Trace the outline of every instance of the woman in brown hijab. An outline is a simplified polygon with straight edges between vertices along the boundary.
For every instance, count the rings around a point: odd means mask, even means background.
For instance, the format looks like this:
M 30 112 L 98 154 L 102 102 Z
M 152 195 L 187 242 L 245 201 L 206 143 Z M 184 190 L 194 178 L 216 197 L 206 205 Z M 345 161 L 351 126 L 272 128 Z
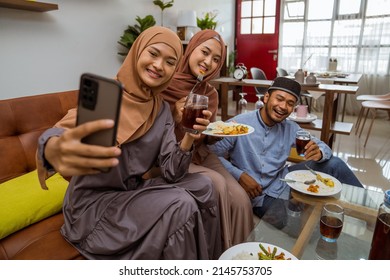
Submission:
M 91 132 L 111 125 L 106 121 L 92 122 L 74 128 L 76 112 L 72 111 L 53 128 L 46 131 L 40 138 L 38 157 L 48 167 L 52 164 L 56 170 L 62 170 L 72 175 L 77 172 L 92 174 L 81 176 L 73 176 L 64 199 L 63 210 L 65 221 L 60 233 L 86 257 L 90 259 L 217 259 L 221 252 L 221 242 L 217 196 L 213 191 L 213 187 L 210 179 L 200 174 L 188 174 L 188 167 L 191 161 L 193 141 L 200 135 L 188 134 L 178 143 L 174 133 L 174 124 L 169 106 L 160 96 L 160 92 L 167 87 L 182 56 L 181 42 L 175 33 L 164 27 L 150 27 L 137 38 L 117 75 L 117 79 L 124 85 L 123 100 L 117 138 L 118 147 L 114 148 L 97 147 L 81 143 L 81 138 Z M 108 173 L 98 173 L 85 167 L 77 169 L 89 160 L 94 163 L 99 153 L 108 155 L 111 169 Z M 160 166 L 161 176 L 146 180 L 143 176 L 154 165 Z M 201 119 L 196 129 L 202 131 L 206 129 L 211 112 L 204 110 L 205 119 Z M 115 153 L 119 153 L 118 158 L 113 157 Z M 74 164 L 67 165 L 70 160 Z
M 169 102 L 174 118 L 176 125 L 175 133 L 178 141 L 183 139 L 184 133 L 181 129 L 180 124 L 182 116 L 182 110 L 186 97 L 193 88 L 194 93 L 205 95 L 209 97 L 209 105 L 208 109 L 212 112 L 211 122 L 216 120 L 218 108 L 218 91 L 208 82 L 218 75 L 225 61 L 226 51 L 224 42 L 220 35 L 213 30 L 202 30 L 194 35 L 187 46 L 183 59 L 180 63 L 172 81 L 169 86 L 162 94 L 165 100 Z M 249 197 L 245 191 L 235 179 L 224 167 L 216 155 L 210 152 L 205 144 L 207 141 L 216 141 L 203 136 L 196 142 L 196 149 L 193 160 L 189 170 L 192 173 L 200 173 L 210 177 L 219 195 L 219 202 L 221 221 L 222 234 L 225 250 L 233 245 L 244 242 L 253 228 L 253 219 L 252 208 Z M 198 78 L 200 74 L 203 78 Z

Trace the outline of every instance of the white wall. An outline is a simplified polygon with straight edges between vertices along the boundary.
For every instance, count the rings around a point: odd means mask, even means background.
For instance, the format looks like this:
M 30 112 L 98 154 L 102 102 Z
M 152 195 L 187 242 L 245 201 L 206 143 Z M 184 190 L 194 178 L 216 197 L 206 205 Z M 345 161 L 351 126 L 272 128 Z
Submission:
M 114 78 L 124 58 L 116 54 L 121 48 L 117 42 L 127 25 L 134 25 L 136 16 L 144 17 L 149 14 L 153 15 L 159 25 L 161 18 L 161 9 L 154 5 L 152 0 L 68 0 L 64 1 L 48 0 L 40 0 L 44 2 L 55 3 L 59 5 L 59 10 L 41 13 L 19 10 L 0 8 L 0 99 L 6 99 L 16 97 L 74 89 L 78 88 L 80 74 L 84 72 L 90 72 Z M 191 9 L 196 10 L 199 18 L 205 12 L 217 10 L 218 14 L 217 18 L 218 24 L 216 31 L 220 32 L 230 49 L 233 45 L 235 0 L 199 0 L 195 1 L 181 0 L 175 0 L 173 7 L 164 10 L 164 26 L 175 26 L 178 10 Z

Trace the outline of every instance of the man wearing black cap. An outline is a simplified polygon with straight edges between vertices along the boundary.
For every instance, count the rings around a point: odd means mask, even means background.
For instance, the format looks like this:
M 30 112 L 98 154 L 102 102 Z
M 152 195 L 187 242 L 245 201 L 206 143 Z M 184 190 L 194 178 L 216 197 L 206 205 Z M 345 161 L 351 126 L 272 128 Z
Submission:
M 208 148 L 218 155 L 224 165 L 246 191 L 251 199 L 254 213 L 261 217 L 277 198 L 288 199 L 290 190 L 287 184 L 279 180 L 292 170 L 306 169 L 305 164 L 309 165 L 312 169 L 329 174 L 337 178 L 340 182 L 357 186 L 363 187 L 354 174 L 342 160 L 333 156 L 330 148 L 323 142 L 314 136 L 306 146 L 305 157 L 306 162 L 290 166 L 285 165 L 292 149 L 295 145 L 295 134 L 300 128 L 297 123 L 285 119 L 292 113 L 300 95 L 301 89 L 300 84 L 291 79 L 283 77 L 277 77 L 264 96 L 264 105 L 261 109 L 238 115 L 229 121 L 251 125 L 255 130 L 252 134 L 239 137 L 227 137 Z

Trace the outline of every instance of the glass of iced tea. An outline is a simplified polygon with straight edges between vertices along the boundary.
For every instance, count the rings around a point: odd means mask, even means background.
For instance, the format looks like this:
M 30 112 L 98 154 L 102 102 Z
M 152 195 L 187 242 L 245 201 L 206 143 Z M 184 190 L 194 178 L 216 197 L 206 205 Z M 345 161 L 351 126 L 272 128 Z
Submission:
M 320 221 L 320 231 L 322 239 L 328 242 L 336 242 L 341 233 L 343 225 L 344 217 L 344 210 L 341 206 L 332 203 L 328 203 L 323 206 Z
M 181 124 L 184 130 L 184 131 L 196 134 L 199 132 L 193 128 L 194 124 L 196 124 L 196 118 L 204 118 L 203 111 L 208 109 L 208 98 L 207 96 L 190 93 L 185 102 L 184 109 Z
M 303 157 L 305 152 L 305 147 L 309 142 L 311 138 L 311 136 L 309 132 L 305 130 L 298 130 L 296 134 L 296 147 L 297 153 L 298 155 Z

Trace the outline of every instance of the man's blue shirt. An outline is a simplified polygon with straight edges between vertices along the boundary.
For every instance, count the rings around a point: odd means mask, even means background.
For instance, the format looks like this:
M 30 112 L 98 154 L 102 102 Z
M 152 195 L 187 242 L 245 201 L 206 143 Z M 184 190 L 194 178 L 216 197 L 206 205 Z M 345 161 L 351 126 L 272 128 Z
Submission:
M 275 198 L 279 198 L 288 199 L 290 189 L 286 183 L 279 180 L 279 178 L 284 178 L 289 171 L 286 162 L 290 154 L 291 147 L 295 147 L 295 137 L 296 131 L 300 129 L 298 124 L 289 120 L 285 120 L 270 127 L 265 124 L 261 118 L 259 109 L 250 112 L 238 115 L 230 120 L 235 122 L 250 125 L 256 130 L 248 135 L 236 137 L 227 137 L 213 145 L 209 146 L 210 150 L 218 155 L 227 170 L 238 180 L 244 171 L 257 181 L 263 188 L 263 195 L 252 199 L 252 203 L 253 207 L 261 207 L 264 195 L 266 194 Z M 318 144 L 323 156 L 319 162 L 326 161 L 332 157 L 332 151 L 325 143 L 314 137 L 311 139 Z

